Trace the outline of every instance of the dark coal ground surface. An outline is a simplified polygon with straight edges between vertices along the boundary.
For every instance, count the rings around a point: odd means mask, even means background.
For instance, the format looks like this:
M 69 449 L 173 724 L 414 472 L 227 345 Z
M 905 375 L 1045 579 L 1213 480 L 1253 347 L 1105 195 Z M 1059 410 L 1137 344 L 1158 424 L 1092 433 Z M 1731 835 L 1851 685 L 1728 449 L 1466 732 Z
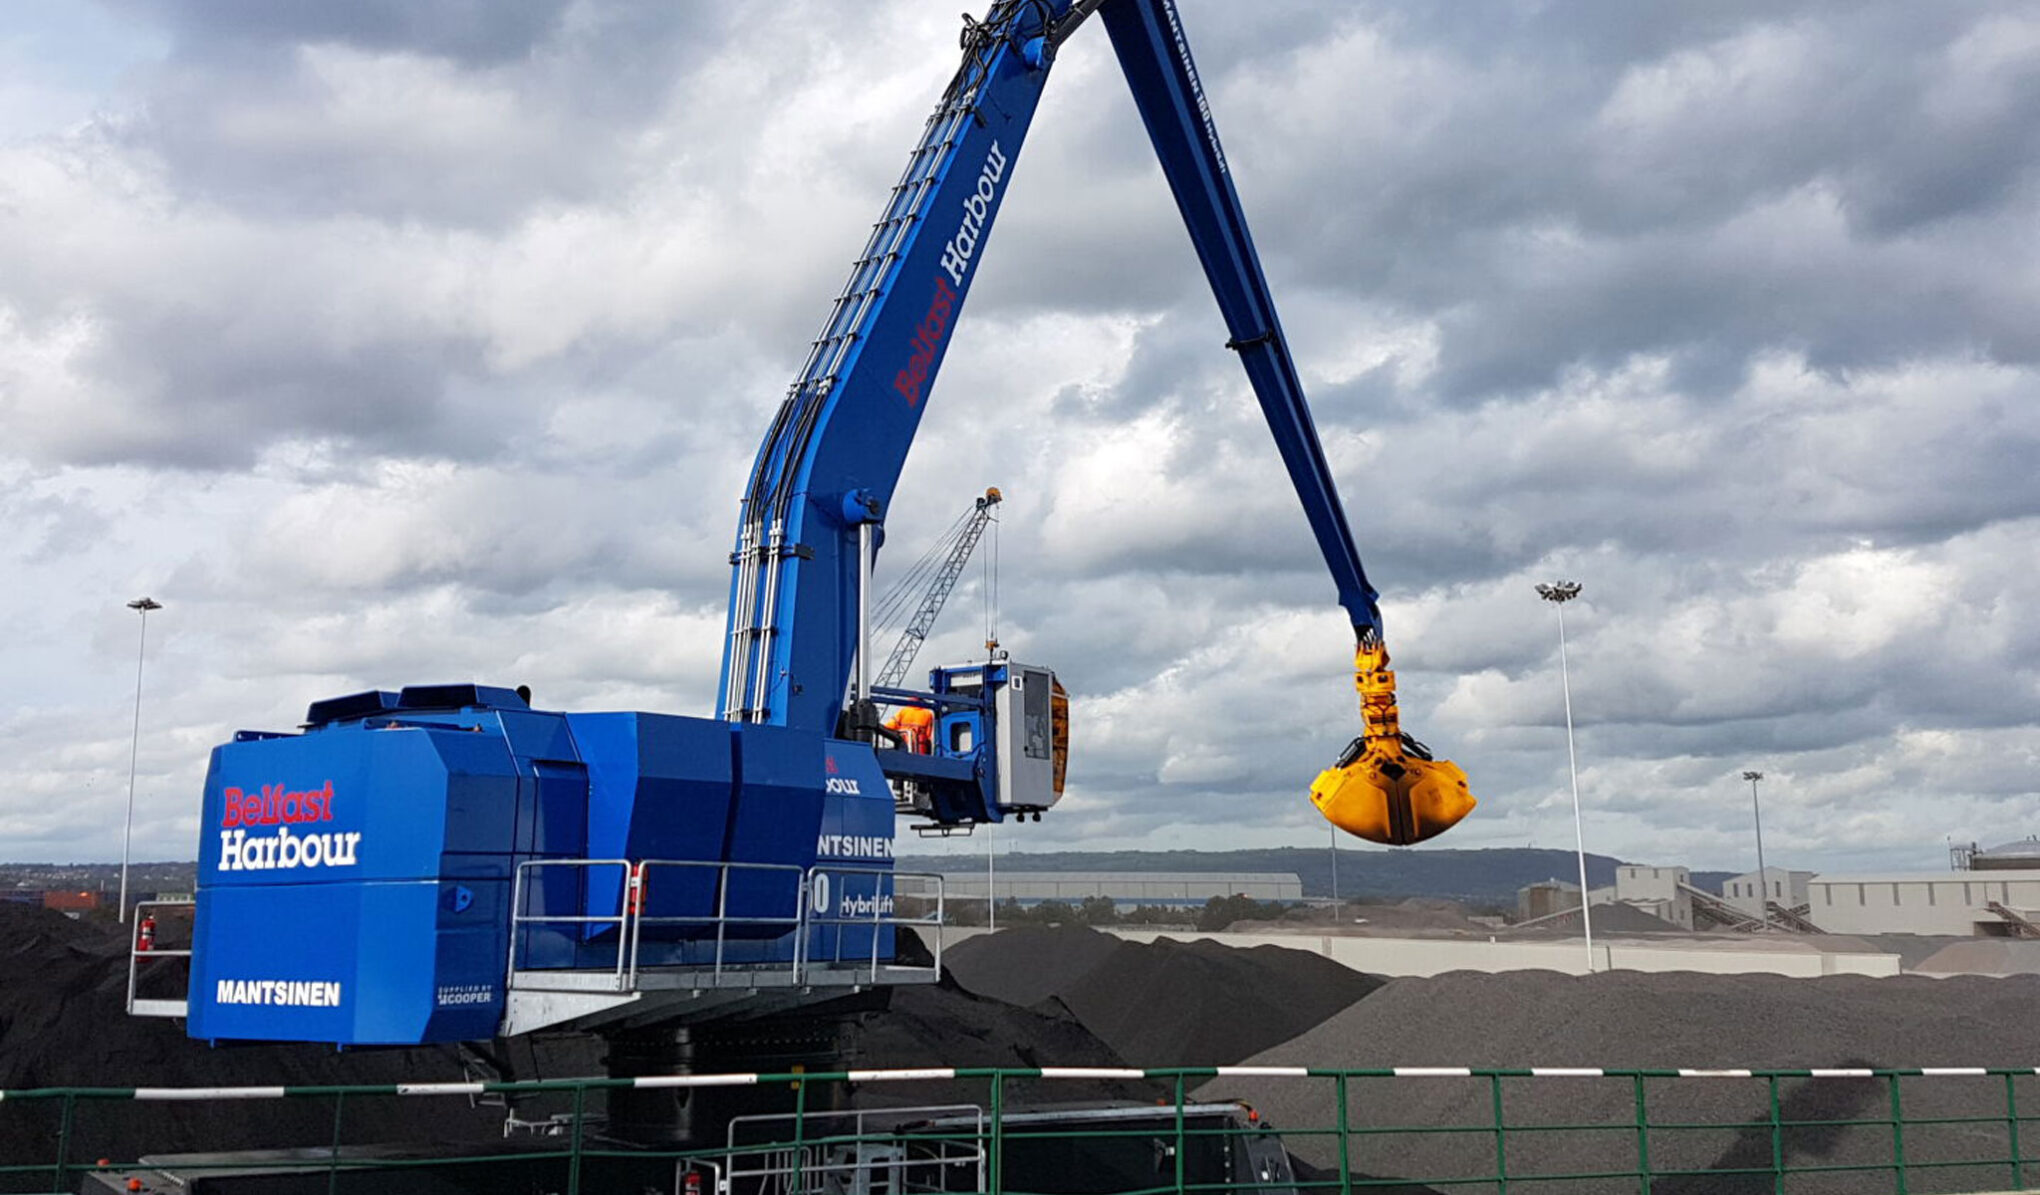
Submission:
M 125 1010 L 126 930 L 31 906 L 0 903 L 0 1090 L 58 1087 L 349 1085 L 472 1079 L 455 1047 L 341 1051 L 305 1044 L 211 1046 L 187 1038 L 180 1020 L 129 1017 Z M 1116 1053 L 1061 1008 L 1023 1009 L 945 984 L 896 989 L 889 1011 L 872 1014 L 851 1030 L 852 1067 L 942 1067 L 1124 1066 Z M 204 1150 L 329 1145 L 333 1140 L 334 1100 L 149 1102 L 94 1100 L 78 1102 L 69 1157 L 75 1161 Z M 449 1097 L 353 1097 L 343 1107 L 342 1142 L 406 1144 L 501 1141 L 504 1110 Z M 54 1162 L 62 1107 L 57 1101 L 0 1101 L 0 1165 Z M 508 1052 L 514 1078 L 567 1078 L 601 1074 L 602 1045 L 590 1036 L 518 1041 Z M 1009 1083 L 1004 1096 L 1020 1104 L 1129 1098 L 1145 1102 L 1167 1093 L 1160 1085 L 1118 1081 Z M 857 1101 L 867 1105 L 985 1100 L 985 1084 L 866 1084 Z M 0 1176 L 0 1191 L 44 1189 L 48 1174 Z M 186 945 L 189 931 L 166 916 L 159 945 L 167 949 Z M 556 1110 L 540 1101 L 518 1109 L 526 1119 Z M 183 964 L 166 958 L 151 966 L 176 970 Z
M 452 1048 L 342 1053 L 312 1045 L 211 1046 L 185 1038 L 181 1021 L 129 1017 L 125 1010 L 127 955 L 124 928 L 79 921 L 40 907 L 0 903 L 0 1088 L 351 1084 L 460 1080 L 465 1076 Z M 334 1134 L 332 1101 L 304 1100 L 219 1104 L 82 1100 L 76 1105 L 72 1159 L 129 1158 L 178 1148 L 232 1148 L 329 1144 Z M 499 1134 L 500 1114 L 471 1110 L 464 1101 L 435 1101 L 431 1116 L 391 1098 L 353 1100 L 344 1111 L 343 1140 L 412 1142 Z M 10 1100 L 0 1104 L 0 1164 L 54 1161 L 61 1113 L 59 1101 Z M 16 1189 L 25 1176 L 0 1176 L 0 1190 Z M 181 945 L 167 923 L 164 947 Z
M 2040 1061 L 2040 977 L 1890 978 L 1618 973 L 1571 977 L 1545 971 L 1398 979 L 1307 1033 L 1247 1060 L 1250 1064 L 1351 1068 L 1404 1066 L 1670 1068 L 1793 1068 L 2031 1066 Z M 1357 1130 L 1349 1157 L 1354 1170 L 1432 1181 L 1496 1174 L 1493 1091 L 1486 1078 L 1351 1079 L 1348 1124 Z M 1689 1078 L 1645 1081 L 1651 1123 L 1705 1124 L 1701 1130 L 1652 1129 L 1647 1143 L 1653 1172 L 1711 1171 L 1705 1175 L 1657 1179 L 1657 1195 L 1772 1191 L 1772 1148 L 1766 1083 L 1757 1079 Z M 1502 1081 L 1503 1114 L 1509 1126 L 1608 1125 L 1593 1132 L 1510 1132 L 1507 1163 L 1511 1177 L 1637 1170 L 1634 1083 L 1627 1078 L 1521 1078 Z M 2003 1077 L 1904 1078 L 1899 1091 L 1906 1118 L 1991 1117 L 1977 1125 L 1908 1124 L 1903 1139 L 1910 1192 L 1994 1191 L 2015 1186 L 2009 1165 L 1981 1163 L 2011 1155 Z M 1889 1125 L 1833 1123 L 1890 1119 L 1892 1094 L 1885 1080 L 1781 1080 L 1782 1121 L 1822 1122 L 1783 1131 L 1784 1160 L 1790 1166 L 1888 1166 L 1895 1150 Z M 1338 1124 L 1333 1081 L 1253 1078 L 1213 1080 L 1200 1096 L 1246 1099 L 1265 1113 L 1300 1160 L 1336 1171 L 1337 1137 L 1306 1133 Z M 1788 1176 L 1780 1189 L 1797 1193 L 1896 1191 L 1886 1170 Z M 1638 1182 L 1626 1178 L 1521 1184 L 1525 1189 L 1633 1193 Z M 2040 1076 L 2014 1079 L 2021 1112 L 2040 1113 Z M 1458 1126 L 1478 1131 L 1443 1134 L 1382 1133 L 1405 1126 Z M 2040 1120 L 2021 1125 L 2022 1154 L 2040 1145 Z M 1920 1163 L 1977 1163 L 1943 1168 Z
M 2040 1065 L 2040 976 L 1805 980 L 1762 975 L 1466 973 L 1385 983 L 1307 953 L 1268 947 L 1243 952 L 1205 941 L 1134 944 L 1081 928 L 1019 930 L 972 939 L 945 952 L 953 980 L 894 991 L 889 1011 L 869 1015 L 851 1035 L 854 1067 L 1269 1065 L 1674 1068 Z M 0 906 L 0 1088 L 391 1083 L 464 1078 L 452 1048 L 339 1052 L 316 1046 L 211 1047 L 185 1039 L 181 1023 L 126 1017 L 124 932 L 37 909 Z M 1494 1174 L 1493 1092 L 1485 1079 L 1354 1079 L 1349 1094 L 1353 1173 L 1429 1182 Z M 1702 1130 L 1654 1128 L 1648 1142 L 1653 1171 L 1712 1171 L 1656 1180 L 1657 1195 L 1772 1190 L 1768 1099 L 1760 1079 L 1649 1080 L 1645 1091 L 1653 1122 L 1713 1125 Z M 332 1139 L 331 1101 L 80 1104 L 73 1159 L 185 1150 L 325 1144 Z M 1635 1169 L 1634 1086 L 1625 1078 L 1505 1079 L 1502 1108 L 1510 1126 L 1610 1125 L 1587 1133 L 1511 1132 L 1506 1160 L 1512 1177 Z M 1977 1162 L 2010 1154 L 2002 1078 L 1904 1079 L 1900 1092 L 1907 1118 L 1994 1117 L 1982 1125 L 1909 1125 L 1904 1138 L 1909 1190 L 1932 1193 L 2012 1187 L 2007 1165 L 1920 1168 L 1920 1162 Z M 1783 1120 L 1821 1122 L 1784 1130 L 1791 1165 L 1885 1165 L 1893 1154 L 1890 1088 L 1881 1080 L 1783 1080 Z M 1338 1164 L 1335 1138 L 1312 1134 L 1336 1122 L 1331 1081 L 1251 1078 L 1210 1082 L 1199 1097 L 1247 1099 L 1265 1112 L 1297 1157 L 1323 1173 Z M 490 1141 L 499 1138 L 502 1110 L 393 1097 L 347 1103 L 346 1142 Z M 0 1162 L 42 1161 L 54 1156 L 56 1105 L 0 1102 Z M 1165 1096 L 1154 1083 L 1038 1081 L 1008 1085 L 1008 1105 Z M 985 1101 L 984 1084 L 864 1083 L 855 1098 L 863 1106 Z M 582 1037 L 577 1047 L 520 1059 L 520 1078 L 593 1074 L 601 1050 Z M 1817 1193 L 1896 1190 L 1888 1171 L 1788 1177 L 1782 1190 Z M 1633 1192 L 1634 1178 L 1519 1184 L 1529 1190 Z M 2040 1075 L 2015 1080 L 2021 1110 L 2040 1117 Z M 1469 1132 L 1420 1136 L 1379 1130 L 1415 1125 L 1465 1127 Z M 2040 1154 L 2040 1119 L 2021 1124 L 2024 1148 Z
M 1384 982 L 1307 951 L 1265 946 L 1242 950 L 1205 940 L 1135 943 L 1082 927 L 1028 928 L 974 937 L 945 952 L 945 964 L 960 986 L 973 993 L 1027 1007 L 1061 1006 L 1130 1065 L 1144 1067 L 1227 1065 L 1297 1036 L 1375 991 Z

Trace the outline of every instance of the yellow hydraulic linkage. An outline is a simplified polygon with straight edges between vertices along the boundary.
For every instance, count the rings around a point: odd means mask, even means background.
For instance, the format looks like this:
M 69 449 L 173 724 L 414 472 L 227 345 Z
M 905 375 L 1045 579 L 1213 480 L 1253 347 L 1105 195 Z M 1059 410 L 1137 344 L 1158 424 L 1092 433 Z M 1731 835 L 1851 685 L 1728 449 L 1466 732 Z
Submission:
M 1394 677 L 1385 645 L 1377 633 L 1364 631 L 1355 656 L 1355 684 L 1361 698 L 1363 730 L 1331 768 L 1321 772 L 1311 787 L 1311 799 L 1326 819 L 1355 836 L 1387 845 L 1405 845 L 1429 839 L 1459 822 L 1477 803 L 1470 793 L 1465 772 L 1452 762 L 1434 759 L 1427 747 L 1400 730 Z

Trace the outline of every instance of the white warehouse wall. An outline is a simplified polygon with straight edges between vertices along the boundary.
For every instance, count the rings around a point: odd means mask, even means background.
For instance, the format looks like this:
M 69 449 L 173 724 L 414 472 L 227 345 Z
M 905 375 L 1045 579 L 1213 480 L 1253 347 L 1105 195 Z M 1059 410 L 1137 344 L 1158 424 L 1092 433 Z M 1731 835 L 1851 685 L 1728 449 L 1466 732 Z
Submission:
M 2005 924 L 1987 906 L 1993 900 L 2028 918 L 2040 921 L 2040 870 L 1977 871 L 1816 876 L 1808 885 L 1809 918 L 1827 932 L 1842 934 L 1893 933 L 1975 935 L 1980 925 Z
M 1809 885 L 1816 875 L 1812 872 L 1791 870 L 1779 867 L 1768 867 L 1760 879 L 1770 901 L 1788 909 L 1807 903 L 1809 898 Z M 1724 901 L 1753 916 L 1761 916 L 1764 911 L 1759 893 L 1760 876 L 1755 871 L 1732 877 L 1723 883 L 1722 894 Z
M 1516 942 L 1269 933 L 1182 933 L 1112 929 L 1113 935 L 1135 941 L 1204 939 L 1241 949 L 1267 945 L 1316 952 L 1355 970 L 1386 976 L 1432 976 L 1458 970 L 1492 972 L 1539 969 L 1579 975 L 1587 970 L 1587 956 L 1581 941 Z M 1827 952 L 1770 943 L 1745 947 L 1714 942 L 1696 943 L 1606 941 L 1596 938 L 1593 969 L 1660 972 L 1765 973 L 1808 978 L 1836 974 L 1887 976 L 1900 974 L 1900 958 L 1895 954 Z

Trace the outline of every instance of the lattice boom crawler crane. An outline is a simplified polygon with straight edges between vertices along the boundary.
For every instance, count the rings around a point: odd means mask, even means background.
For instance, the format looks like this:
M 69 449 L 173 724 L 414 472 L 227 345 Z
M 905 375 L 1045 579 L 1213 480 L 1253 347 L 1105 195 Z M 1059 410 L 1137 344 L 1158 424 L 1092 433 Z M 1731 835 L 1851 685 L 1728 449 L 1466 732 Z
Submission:
M 1355 630 L 1364 732 L 1310 794 L 1333 823 L 1378 842 L 1413 843 L 1447 828 L 1473 806 L 1460 769 L 1432 758 L 1400 730 L 1379 612 L 1333 485 L 1172 0 L 998 0 L 982 20 L 966 22 L 962 60 L 761 446 L 742 501 L 717 716 L 539 710 L 511 689 L 461 683 L 359 693 L 313 703 L 299 733 L 243 732 L 214 752 L 205 792 L 188 1029 L 195 1038 L 309 1041 L 349 1046 L 483 1040 L 566 1024 L 617 1033 L 674 1020 L 807 1007 L 823 996 L 934 977 L 904 946 L 899 927 L 934 907 L 933 880 L 911 881 L 893 868 L 896 793 L 913 792 L 913 814 L 934 827 L 969 827 L 1048 808 L 1058 799 L 1061 741 L 1049 670 L 1005 661 L 936 671 L 926 691 L 871 684 L 867 595 L 881 527 L 1060 45 L 1092 15 L 1105 25 L 1208 279 Z M 882 711 L 918 710 L 934 730 L 928 751 L 909 750 Z

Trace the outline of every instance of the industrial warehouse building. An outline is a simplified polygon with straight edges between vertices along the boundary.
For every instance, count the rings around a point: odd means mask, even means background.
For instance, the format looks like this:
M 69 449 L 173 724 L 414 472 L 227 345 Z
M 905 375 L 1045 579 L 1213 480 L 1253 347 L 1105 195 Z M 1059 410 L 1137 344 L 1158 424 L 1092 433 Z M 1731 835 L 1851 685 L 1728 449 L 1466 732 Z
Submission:
M 2028 936 L 2028 928 L 2040 922 L 2040 869 L 1989 869 L 1940 873 L 1887 873 L 1820 875 L 1808 882 L 1809 918 L 1828 933 L 1849 934 L 1901 933 L 1951 935 Z
M 1593 889 L 1589 895 L 1592 906 L 1626 904 L 1678 929 L 1694 929 L 1694 895 L 1706 899 L 1708 895 L 1692 887 L 1689 869 L 1681 866 L 1618 865 L 1615 885 Z M 1580 906 L 1579 889 L 1575 884 L 1555 880 L 1526 887 L 1518 893 L 1519 921 L 1531 923 L 1557 917 Z
M 1766 901 L 1789 909 L 1807 905 L 1810 894 L 1809 886 L 1816 873 L 1768 866 L 1761 875 L 1755 872 L 1732 877 L 1723 883 L 1721 895 L 1725 902 L 1751 916 L 1762 918 Z
M 1964 859 L 1974 869 L 1944 872 L 1823 874 L 1777 867 L 1728 878 L 1719 896 L 1694 886 L 1687 867 L 1624 864 L 1617 867 L 1615 884 L 1591 892 L 1593 906 L 1621 904 L 1646 913 L 1680 930 L 1760 930 L 1764 897 L 1773 909 L 1770 928 L 1845 934 L 1895 934 L 2040 937 L 2040 841 L 2029 840 L 1986 850 L 1970 848 Z M 998 899 L 1030 906 L 1053 900 L 1077 905 L 1088 899 L 1107 898 L 1123 911 L 1137 906 L 1199 908 L 1214 897 L 1244 896 L 1260 901 L 1299 903 L 1305 900 L 1301 880 L 1293 873 L 1211 873 L 1032 872 L 999 870 L 990 878 Z M 1534 925 L 1580 906 L 1578 886 L 1557 880 L 1525 887 L 1519 894 L 1518 920 Z M 974 904 L 986 900 L 988 876 L 983 868 L 944 870 L 944 890 L 949 901 Z
M 1617 871 L 1617 884 L 1591 892 L 1593 906 L 1627 904 L 1684 929 L 1761 930 L 1763 899 L 1768 898 L 1770 928 L 1839 934 L 1898 934 L 2040 938 L 2040 855 L 2023 868 L 2008 868 L 1999 860 L 1967 871 L 1820 875 L 1776 867 L 1727 879 L 1719 899 L 1692 885 L 1685 868 L 1624 866 Z M 1519 892 L 1518 924 L 1534 925 L 1556 919 L 1579 905 L 1579 888 L 1560 880 L 1527 886 Z
M 1302 902 L 1302 881 L 1292 873 L 1131 873 L 1109 872 L 996 872 L 989 879 L 999 901 L 1012 900 L 1026 906 L 1057 900 L 1076 905 L 1089 898 L 1108 897 L 1119 907 L 1162 906 L 1201 907 L 1214 897 L 1241 896 L 1269 902 Z M 986 899 L 988 876 L 982 868 L 972 871 L 944 872 L 944 891 L 946 900 L 981 902 Z

